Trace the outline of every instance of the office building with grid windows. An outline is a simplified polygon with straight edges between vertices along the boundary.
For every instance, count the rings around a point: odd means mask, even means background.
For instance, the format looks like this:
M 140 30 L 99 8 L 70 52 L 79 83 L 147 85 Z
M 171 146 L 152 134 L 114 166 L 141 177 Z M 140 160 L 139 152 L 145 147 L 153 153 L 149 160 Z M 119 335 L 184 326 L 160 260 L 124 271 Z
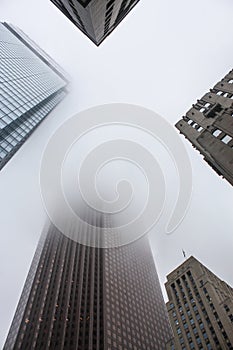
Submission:
M 117 26 L 139 1 L 140 0 L 51 0 L 63 14 L 98 46 Z
M 168 296 L 167 308 L 174 335 L 174 339 L 168 342 L 167 349 L 174 350 L 187 350 L 191 349 L 210 350 L 233 350 L 233 288 L 219 278 L 196 259 L 192 256 L 167 276 L 167 281 L 165 285 Z
M 127 246 L 112 248 L 98 248 L 81 245 L 60 233 L 55 227 L 50 225 L 42 235 L 35 254 L 5 345 L 4 350 L 20 349 L 25 350 L 39 349 L 100 350 L 161 350 L 166 349 L 166 343 L 171 337 L 171 330 L 166 309 L 147 236 Z
M 204 159 L 217 173 L 225 178 L 233 186 L 233 70 L 232 70 L 206 94 L 199 100 L 192 107 L 183 118 L 175 125 L 179 130 L 204 157 Z
M 28 37 L 20 30 L 6 23 L 0 23 L 0 170 L 6 164 L 36 128 L 53 109 L 65 96 L 67 92 L 66 88 L 68 81 L 61 68 Z

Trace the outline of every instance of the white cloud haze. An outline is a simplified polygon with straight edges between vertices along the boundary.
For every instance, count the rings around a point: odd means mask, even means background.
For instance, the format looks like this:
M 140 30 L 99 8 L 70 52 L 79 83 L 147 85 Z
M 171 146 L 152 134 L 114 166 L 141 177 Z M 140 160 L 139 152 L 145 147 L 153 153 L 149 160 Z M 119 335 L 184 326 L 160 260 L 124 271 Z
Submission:
M 142 0 L 109 37 L 98 48 L 86 37 L 48 0 L 2 0 L 0 6 L 0 20 L 9 22 L 19 27 L 58 62 L 72 77 L 72 85 L 70 94 L 46 119 L 0 173 L 1 213 L 0 262 L 1 287 L 0 292 L 0 344 L 3 344 L 15 310 L 45 218 L 45 213 L 41 202 L 39 180 L 40 161 L 47 142 L 54 131 L 63 121 L 79 111 L 97 105 L 114 102 L 132 103 L 154 110 L 173 125 L 192 105 L 233 67 L 233 48 L 232 44 L 233 30 L 232 20 L 233 6 L 232 0 L 211 0 L 190 2 L 183 0 L 172 1 Z M 222 279 L 233 285 L 232 269 L 233 261 L 233 214 L 232 216 L 233 188 L 212 170 L 190 143 L 180 136 L 190 156 L 193 168 L 193 194 L 189 212 L 175 233 L 170 236 L 164 235 L 164 226 L 167 221 L 166 215 L 170 209 L 168 201 L 164 214 L 151 237 L 152 246 L 161 283 L 165 283 L 165 276 L 183 261 L 182 247 L 188 255 L 193 255 L 205 264 Z M 160 154 L 164 168 L 170 169 L 169 160 L 158 145 L 157 150 Z M 171 196 L 175 196 L 173 192 L 176 182 L 174 178 L 174 184 L 170 188 Z

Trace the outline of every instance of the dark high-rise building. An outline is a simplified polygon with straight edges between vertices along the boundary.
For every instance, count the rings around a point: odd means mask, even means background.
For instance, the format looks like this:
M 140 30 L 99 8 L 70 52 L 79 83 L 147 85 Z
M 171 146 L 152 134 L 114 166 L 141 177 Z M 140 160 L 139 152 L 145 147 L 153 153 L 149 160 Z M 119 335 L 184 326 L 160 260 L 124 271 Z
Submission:
M 39 349 L 100 350 L 161 350 L 166 349 L 166 342 L 172 337 L 166 309 L 148 240 L 145 237 L 131 244 L 115 248 L 96 248 L 80 245 L 62 234 L 52 226 L 45 230 L 40 240 L 5 344 L 4 350 L 20 349 L 25 350 Z
M 218 174 L 223 176 L 233 186 L 233 70 L 232 70 L 206 94 L 198 101 L 176 125 L 176 126 L 180 131 L 204 157 L 207 162 Z
M 98 46 L 116 27 L 131 10 L 140 0 L 51 0 L 63 13 L 66 17 L 86 35 Z
M 41 122 L 66 95 L 66 90 L 67 80 L 60 67 L 31 40 L 21 31 L 11 25 L 4 23 L 0 23 L 0 169 L 5 165 Z
M 205 350 L 227 350 L 233 349 L 233 289 L 226 283 L 220 279 L 200 262 L 191 256 L 186 261 L 167 276 L 166 288 L 168 296 L 167 308 L 174 335 L 174 339 L 167 344 L 167 349 L 180 350 L 196 349 Z

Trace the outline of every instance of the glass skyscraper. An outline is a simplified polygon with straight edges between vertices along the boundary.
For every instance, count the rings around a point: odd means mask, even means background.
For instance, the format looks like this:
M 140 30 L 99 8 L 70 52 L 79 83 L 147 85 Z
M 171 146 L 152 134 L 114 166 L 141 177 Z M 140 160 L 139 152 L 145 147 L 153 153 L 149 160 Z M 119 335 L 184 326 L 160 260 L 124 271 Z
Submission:
M 51 0 L 63 14 L 98 46 L 117 26 L 139 1 L 140 0 Z
M 111 248 L 98 248 L 82 245 L 61 234 L 54 226 L 49 225 L 42 235 L 33 260 L 7 339 L 3 350 L 61 349 L 78 350 L 161 350 L 166 349 L 166 342 L 172 337 L 167 313 L 147 236 L 126 246 Z
M 67 92 L 66 88 L 68 81 L 65 75 L 60 67 L 29 38 L 20 30 L 6 23 L 0 23 L 0 170 L 6 164 L 36 128 L 53 109 L 65 96 Z

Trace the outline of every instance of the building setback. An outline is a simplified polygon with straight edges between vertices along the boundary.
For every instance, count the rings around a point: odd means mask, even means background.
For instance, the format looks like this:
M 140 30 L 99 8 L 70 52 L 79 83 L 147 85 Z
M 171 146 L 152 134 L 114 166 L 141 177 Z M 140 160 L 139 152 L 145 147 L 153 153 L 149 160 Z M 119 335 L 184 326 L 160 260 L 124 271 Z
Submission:
M 140 0 L 51 0 L 63 14 L 98 46 L 116 27 Z
M 233 186 L 233 70 L 232 70 L 206 94 L 198 101 L 176 125 L 179 130 L 204 157 L 204 159 L 218 174 L 223 176 Z
M 67 81 L 60 67 L 20 30 L 6 23 L 0 23 L 0 170 L 6 164 L 36 128 L 61 100 L 65 97 Z
M 98 350 L 161 350 L 166 349 L 166 343 L 171 337 L 171 330 L 163 297 L 148 240 L 145 237 L 131 244 L 117 248 L 95 248 L 81 245 L 60 233 L 54 226 L 50 226 L 41 237 L 5 344 L 4 350 L 20 349 L 25 350 L 39 349 Z
M 188 349 L 213 350 L 233 350 L 233 290 L 228 284 L 221 280 L 196 259 L 192 256 L 167 276 L 167 281 L 165 285 L 168 296 L 167 308 L 174 335 L 174 338 L 167 345 L 167 349 L 188 350 Z

